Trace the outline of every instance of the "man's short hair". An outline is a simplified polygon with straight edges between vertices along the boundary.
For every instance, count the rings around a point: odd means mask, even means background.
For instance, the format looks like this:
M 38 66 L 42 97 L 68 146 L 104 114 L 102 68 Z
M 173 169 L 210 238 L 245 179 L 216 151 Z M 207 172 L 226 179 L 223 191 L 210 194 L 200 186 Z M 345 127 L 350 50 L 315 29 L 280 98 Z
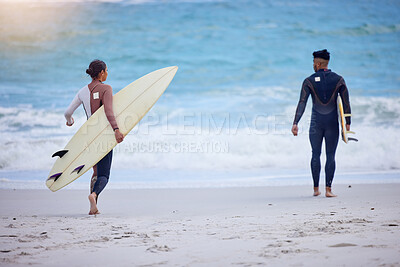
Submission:
M 314 59 L 317 58 L 321 58 L 325 60 L 330 60 L 330 53 L 326 50 L 328 49 L 325 49 L 321 50 L 313 52 L 313 55 Z
M 329 62 L 330 61 L 322 58 L 314 58 L 314 62 L 316 63 L 320 63 L 322 65 L 320 66 L 327 67 L 329 63 Z

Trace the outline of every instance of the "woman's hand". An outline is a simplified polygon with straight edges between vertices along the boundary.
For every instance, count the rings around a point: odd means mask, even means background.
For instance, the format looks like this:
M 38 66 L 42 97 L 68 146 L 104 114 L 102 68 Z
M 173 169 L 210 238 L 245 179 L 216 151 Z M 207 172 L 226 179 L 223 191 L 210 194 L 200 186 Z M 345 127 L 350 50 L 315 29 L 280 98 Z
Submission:
M 293 135 L 296 136 L 297 136 L 298 132 L 298 126 L 295 124 L 294 124 L 291 131 L 292 131 Z
M 123 134 L 118 130 L 120 129 L 116 129 L 115 132 L 115 136 L 117 143 L 121 143 L 122 142 L 124 138 Z
M 74 120 L 72 116 L 71 119 L 72 123 L 70 125 L 67 120 L 66 124 L 68 126 L 72 126 L 74 124 Z

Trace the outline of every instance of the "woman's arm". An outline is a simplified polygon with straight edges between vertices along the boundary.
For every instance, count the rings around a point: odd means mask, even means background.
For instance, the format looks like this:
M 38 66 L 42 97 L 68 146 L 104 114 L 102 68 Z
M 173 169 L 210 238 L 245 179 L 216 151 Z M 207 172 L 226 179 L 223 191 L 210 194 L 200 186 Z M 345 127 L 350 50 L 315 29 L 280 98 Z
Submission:
M 103 101 L 105 113 L 107 118 L 113 129 L 115 133 L 115 137 L 117 142 L 119 143 L 123 141 L 124 137 L 122 133 L 119 130 L 115 117 L 113 110 L 113 101 L 112 88 L 113 87 L 109 86 L 108 87 L 105 91 L 103 97 Z
M 66 124 L 68 126 L 72 126 L 74 122 L 74 121 L 72 117 L 73 112 L 80 106 L 82 102 L 81 101 L 78 95 L 80 93 L 76 94 L 76 95 L 71 103 L 65 112 L 64 115 L 67 121 Z

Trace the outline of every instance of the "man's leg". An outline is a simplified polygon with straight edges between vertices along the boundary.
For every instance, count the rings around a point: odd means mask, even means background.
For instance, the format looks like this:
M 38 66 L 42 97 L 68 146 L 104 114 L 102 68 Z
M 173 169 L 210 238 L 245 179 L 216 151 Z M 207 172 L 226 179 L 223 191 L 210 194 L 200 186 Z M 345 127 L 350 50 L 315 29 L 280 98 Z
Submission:
M 312 173 L 314 188 L 314 196 L 318 196 L 320 194 L 319 189 L 319 183 L 321 166 L 320 159 L 321 150 L 324 131 L 319 127 L 315 120 L 312 120 L 310 125 L 309 138 L 312 149 L 311 169 Z
M 337 121 L 330 126 L 326 131 L 325 136 L 326 158 L 325 170 L 326 186 L 326 196 L 329 197 L 333 197 L 337 196 L 333 194 L 331 190 L 332 183 L 334 176 L 336 166 L 335 161 L 335 155 L 338 143 L 339 137 L 339 126 L 337 122 Z

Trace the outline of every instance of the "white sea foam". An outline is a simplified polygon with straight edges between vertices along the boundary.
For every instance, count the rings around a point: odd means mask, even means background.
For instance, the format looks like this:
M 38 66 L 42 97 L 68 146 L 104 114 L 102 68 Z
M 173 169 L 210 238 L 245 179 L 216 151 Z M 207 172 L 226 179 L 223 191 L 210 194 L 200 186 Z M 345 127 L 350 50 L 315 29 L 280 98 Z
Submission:
M 298 137 L 293 137 L 290 132 L 294 104 L 283 109 L 284 113 L 279 115 L 247 113 L 220 113 L 216 115 L 211 111 L 203 113 L 195 112 L 185 109 L 180 109 L 171 112 L 172 116 L 157 115 L 157 110 L 149 114 L 126 138 L 124 142 L 116 147 L 113 166 L 119 169 L 144 169 L 149 168 L 179 170 L 244 170 L 269 168 L 274 169 L 299 169 L 308 168 L 311 152 L 308 136 L 309 114 L 305 114 L 300 124 L 300 133 Z M 5 170 L 49 170 L 54 161 L 50 156 L 56 151 L 62 149 L 70 138 L 85 121 L 83 113 L 77 113 L 75 127 L 66 127 L 62 112 L 50 112 L 29 107 L 22 108 L 0 108 L 1 139 L 0 144 L 0 169 Z M 352 100 L 354 118 L 352 128 L 360 142 L 345 144 L 340 140 L 337 152 L 337 167 L 343 170 L 387 170 L 400 169 L 400 151 L 398 147 L 400 105 L 399 98 L 367 98 L 357 97 Z

